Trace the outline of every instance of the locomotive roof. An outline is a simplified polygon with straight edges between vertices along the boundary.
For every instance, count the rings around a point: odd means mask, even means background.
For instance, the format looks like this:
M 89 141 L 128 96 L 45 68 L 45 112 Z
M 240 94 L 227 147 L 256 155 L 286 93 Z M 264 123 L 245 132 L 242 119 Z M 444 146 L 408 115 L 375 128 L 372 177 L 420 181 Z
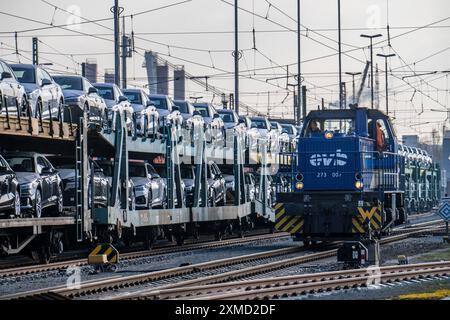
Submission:
M 374 109 L 360 108 L 355 109 L 345 109 L 341 110 L 337 109 L 321 110 L 313 110 L 309 112 L 307 118 L 352 118 L 356 117 L 356 110 L 366 110 L 369 118 L 380 118 L 387 117 L 385 113 L 379 110 Z

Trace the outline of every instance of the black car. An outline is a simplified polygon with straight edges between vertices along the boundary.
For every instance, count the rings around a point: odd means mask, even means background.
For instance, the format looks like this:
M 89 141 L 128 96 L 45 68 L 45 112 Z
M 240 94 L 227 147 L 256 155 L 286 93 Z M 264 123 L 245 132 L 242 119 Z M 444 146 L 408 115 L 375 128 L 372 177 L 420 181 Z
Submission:
M 70 75 L 56 75 L 52 78 L 59 84 L 63 91 L 64 98 L 68 109 L 71 113 L 72 122 L 78 123 L 78 119 L 83 116 L 83 111 L 88 109 L 89 119 L 92 121 L 101 122 L 102 119 L 106 119 L 106 102 L 98 95 L 97 90 L 85 77 Z M 69 112 L 65 112 L 65 121 L 70 120 L 69 116 Z
M 19 110 L 20 114 L 25 114 L 27 107 L 27 98 L 25 88 L 19 82 L 16 77 L 14 73 L 7 63 L 0 59 L 0 114 L 5 114 L 7 110 L 9 115 L 17 115 L 17 110 Z
M 73 158 L 57 156 L 47 156 L 47 158 L 59 172 L 63 185 L 63 202 L 64 208 L 70 210 L 76 205 L 75 198 L 76 194 L 75 171 L 75 161 Z M 91 207 L 91 194 L 92 186 L 90 182 L 91 172 L 91 166 L 94 170 L 94 195 L 93 199 L 94 203 L 94 207 L 106 207 L 108 203 L 108 199 L 109 185 L 108 180 L 103 173 L 103 171 L 94 160 L 89 160 L 88 173 L 88 198 L 89 207 Z
M 16 174 L 19 183 L 20 189 L 21 207 L 22 213 L 29 212 L 36 217 L 41 218 L 44 208 L 55 207 L 55 211 L 59 216 L 63 211 L 63 192 L 62 181 L 57 170 L 52 165 L 45 156 L 37 153 L 27 153 L 9 153 L 4 156 L 9 165 Z
M 17 217 L 20 216 L 20 204 L 19 185 L 18 181 L 14 172 L 10 167 L 5 159 L 0 155 L 0 215 Z

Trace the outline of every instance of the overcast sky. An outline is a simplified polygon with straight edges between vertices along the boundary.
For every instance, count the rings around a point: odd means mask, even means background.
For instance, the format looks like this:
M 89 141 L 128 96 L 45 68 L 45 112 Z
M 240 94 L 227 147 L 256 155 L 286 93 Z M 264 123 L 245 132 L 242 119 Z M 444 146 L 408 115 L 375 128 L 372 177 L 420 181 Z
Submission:
M 364 61 L 370 58 L 367 39 L 360 38 L 361 33 L 373 34 L 382 33 L 384 42 L 375 45 L 374 53 L 397 53 L 400 57 L 391 58 L 389 68 L 394 74 L 389 76 L 390 88 L 390 110 L 400 134 L 420 134 L 423 139 L 428 140 L 433 127 L 442 130 L 445 112 L 433 112 L 429 109 L 444 110 L 448 104 L 448 76 L 442 72 L 450 69 L 450 0 L 343 0 L 341 11 L 343 51 L 354 50 L 342 56 L 343 71 L 364 71 Z M 137 13 L 179 2 L 183 0 L 156 1 L 121 0 L 125 15 L 134 14 L 133 21 L 128 17 L 126 21 L 126 32 L 135 31 L 137 52 L 128 62 L 128 77 L 130 86 L 142 86 L 145 82 L 145 71 L 142 67 L 144 49 L 153 50 L 172 63 L 185 65 L 186 71 L 195 76 L 210 76 L 209 83 L 228 93 L 233 91 L 233 59 L 231 53 L 234 47 L 233 33 L 234 13 L 230 0 L 194 0 L 168 8 L 141 14 Z M 79 64 L 89 58 L 96 58 L 102 75 L 105 68 L 113 68 L 112 20 L 77 25 L 74 32 L 57 28 L 51 28 L 18 33 L 19 57 L 14 52 L 14 32 L 75 23 L 80 19 L 62 10 L 66 10 L 90 20 L 112 18 L 110 8 L 114 1 L 30 0 L 2 1 L 1 12 L 36 20 L 32 22 L 0 13 L 0 56 L 8 61 L 30 62 L 31 36 L 40 37 L 41 62 L 53 61 L 52 72 L 80 72 Z M 287 74 L 285 65 L 290 65 L 289 73 L 295 74 L 297 69 L 296 0 L 240 0 L 239 5 L 248 12 L 241 10 L 239 14 L 240 48 L 244 53 L 240 62 L 241 76 L 241 101 L 271 115 L 288 117 L 292 116 L 292 94 L 287 95 L 285 79 L 265 80 Z M 301 22 L 308 29 L 302 31 L 302 71 L 308 91 L 308 109 L 316 108 L 322 97 L 327 104 L 338 99 L 337 12 L 337 0 L 301 0 Z M 191 81 L 187 81 L 188 96 L 202 96 L 211 101 L 213 96 Z M 384 59 L 375 57 L 380 69 L 380 107 L 384 110 Z M 389 23 L 392 49 L 387 46 L 387 7 L 389 7 Z M 437 71 L 439 73 L 401 79 L 406 75 L 412 75 L 414 70 L 419 74 Z M 351 77 L 344 75 L 349 97 L 351 94 Z M 253 50 L 252 28 L 255 32 L 257 50 Z M 419 30 L 414 28 L 437 23 Z M 215 97 L 214 102 L 219 103 L 221 97 Z M 369 91 L 366 84 L 365 98 Z

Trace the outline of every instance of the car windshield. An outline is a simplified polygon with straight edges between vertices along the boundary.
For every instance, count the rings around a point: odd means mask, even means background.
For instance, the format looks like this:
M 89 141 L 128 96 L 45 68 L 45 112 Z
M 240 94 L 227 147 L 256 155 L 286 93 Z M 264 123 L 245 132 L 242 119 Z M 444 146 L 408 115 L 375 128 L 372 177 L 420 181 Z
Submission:
M 82 80 L 81 78 L 73 77 L 61 77 L 55 76 L 54 79 L 61 87 L 64 90 L 83 90 L 82 85 Z
M 235 121 L 235 120 L 232 113 L 219 113 L 219 116 L 222 118 L 223 122 L 228 123 L 234 123 Z
M 112 87 L 106 86 L 95 86 L 98 92 L 97 92 L 103 99 L 108 100 L 114 100 L 114 92 Z
M 157 165 L 159 166 L 154 166 L 154 167 L 156 171 L 160 177 L 165 178 L 167 177 L 167 174 L 166 167 L 164 166 Z
M 252 124 L 255 124 L 258 129 L 267 129 L 267 124 L 266 120 L 262 119 L 254 119 L 253 121 L 252 119 Z
M 124 91 L 124 94 L 132 104 L 142 104 L 142 98 L 140 93 L 138 92 L 134 92 Z
M 16 172 L 35 172 L 34 163 L 34 159 L 31 157 L 21 157 L 17 156 L 19 157 L 7 157 L 5 158 L 12 170 Z
M 195 106 L 195 109 L 200 112 L 201 116 L 204 117 L 210 117 L 208 107 L 206 106 Z
M 173 103 L 177 106 L 178 106 L 180 113 L 189 113 L 189 109 L 188 104 L 187 102 L 177 101 L 176 101 Z
M 22 83 L 35 83 L 35 71 L 34 69 L 30 67 L 20 66 L 12 66 L 13 71 L 18 81 Z
M 293 128 L 290 126 L 282 126 L 283 130 L 282 132 L 285 133 L 289 134 L 293 134 Z
M 104 163 L 98 163 L 99 167 L 103 170 L 104 175 L 108 177 L 112 177 L 113 175 L 113 168 L 112 164 Z
M 168 109 L 167 100 L 165 98 L 151 97 L 150 96 L 150 101 L 154 104 L 155 108 L 160 109 Z
M 181 168 L 181 177 L 184 179 L 194 179 L 194 176 L 192 168 L 188 167 L 185 167 Z
M 142 162 L 142 164 L 130 164 L 129 167 L 129 176 L 132 177 L 146 177 L 146 173 L 145 166 Z
M 75 161 L 69 158 L 58 157 L 54 156 L 56 157 L 47 157 L 47 158 L 53 166 L 57 169 L 75 169 Z
M 221 172 L 226 175 L 234 175 L 234 171 L 232 166 L 224 166 L 221 168 Z

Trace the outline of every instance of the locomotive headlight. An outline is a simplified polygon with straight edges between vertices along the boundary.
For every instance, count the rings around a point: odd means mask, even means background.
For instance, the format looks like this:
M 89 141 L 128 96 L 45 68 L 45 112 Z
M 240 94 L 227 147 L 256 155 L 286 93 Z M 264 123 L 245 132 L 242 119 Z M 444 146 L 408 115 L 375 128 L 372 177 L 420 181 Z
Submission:
M 305 187 L 304 186 L 303 182 L 297 182 L 295 186 L 297 188 L 295 189 L 301 190 Z
M 333 137 L 333 133 L 331 132 L 326 132 L 325 134 L 325 138 L 328 139 L 332 139 Z
M 358 180 L 355 182 L 355 186 L 357 189 L 361 189 L 363 188 L 363 184 L 362 181 Z

